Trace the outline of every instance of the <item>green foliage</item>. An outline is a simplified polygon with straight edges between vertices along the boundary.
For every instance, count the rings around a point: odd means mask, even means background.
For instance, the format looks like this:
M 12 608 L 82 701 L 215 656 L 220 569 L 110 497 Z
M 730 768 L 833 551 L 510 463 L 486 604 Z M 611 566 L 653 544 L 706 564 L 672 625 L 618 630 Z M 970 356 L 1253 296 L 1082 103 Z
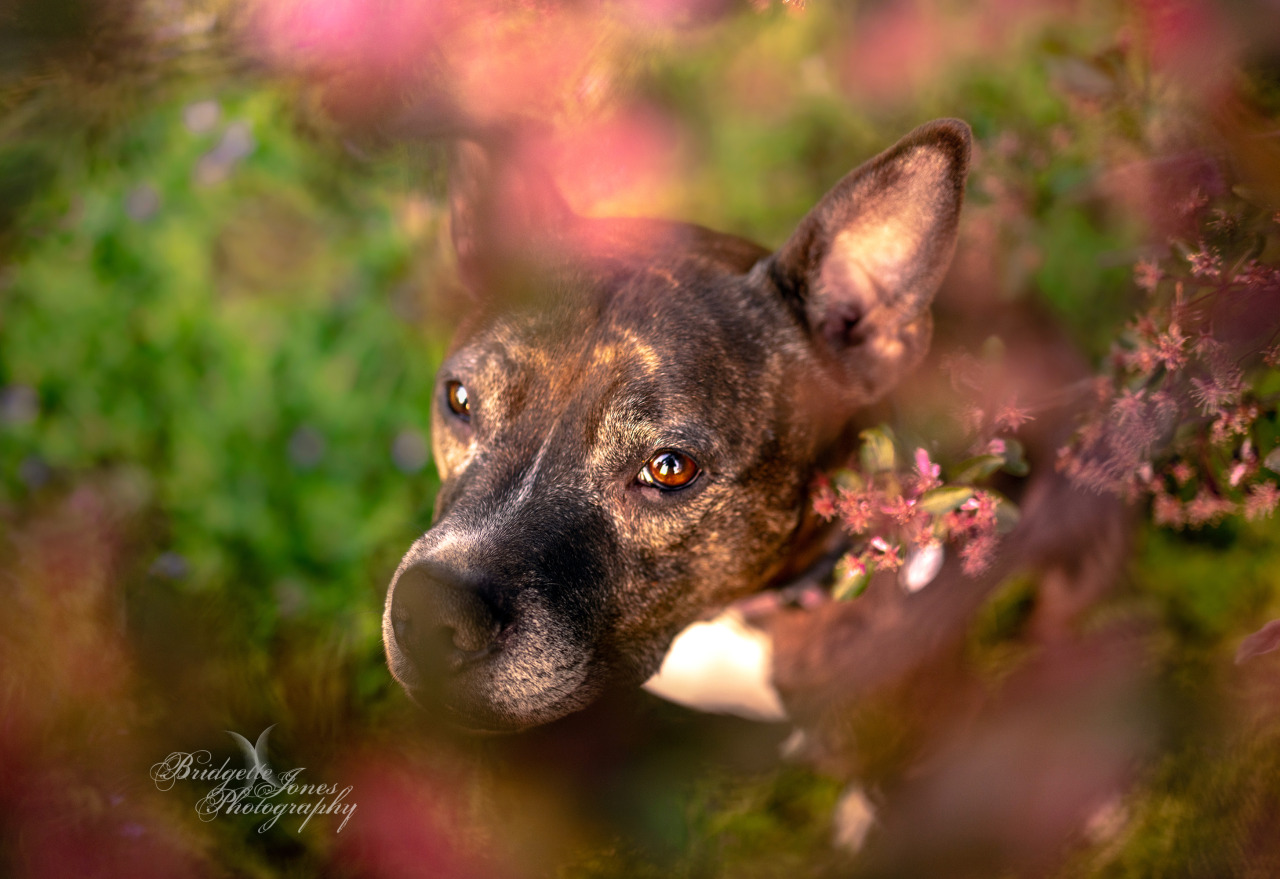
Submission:
M 68 151 L 53 171 L 46 153 L 29 144 L 0 156 L 0 165 L 22 170 L 6 184 L 16 193 L 35 178 L 47 185 L 30 197 L 27 225 L 0 301 L 0 387 L 34 395 L 34 406 L 0 430 L 0 500 L 26 504 L 48 482 L 74 481 L 96 471 L 124 471 L 155 518 L 154 551 L 189 588 L 219 590 L 254 607 L 267 630 L 277 613 L 334 617 L 361 606 L 363 638 L 377 638 L 375 584 L 387 576 L 393 553 L 425 527 L 435 483 L 426 461 L 428 414 L 440 339 L 401 316 L 421 294 L 411 276 L 424 242 L 402 222 L 410 194 L 302 134 L 286 93 L 256 84 L 219 86 L 208 131 L 183 123 L 200 91 L 166 96 L 85 156 Z M 218 146 L 247 133 L 247 154 L 218 166 Z

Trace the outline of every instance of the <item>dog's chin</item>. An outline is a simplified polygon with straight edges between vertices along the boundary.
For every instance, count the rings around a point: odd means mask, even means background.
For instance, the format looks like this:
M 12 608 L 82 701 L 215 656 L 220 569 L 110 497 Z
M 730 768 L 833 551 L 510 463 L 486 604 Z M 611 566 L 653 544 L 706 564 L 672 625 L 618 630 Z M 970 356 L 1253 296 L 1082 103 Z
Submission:
M 567 691 L 560 688 L 531 697 L 513 698 L 507 693 L 474 692 L 464 687 L 427 688 L 405 687 L 410 699 L 432 718 L 464 732 L 482 735 L 495 735 L 515 733 L 554 721 L 584 708 L 594 700 L 600 688 L 585 680 Z
M 607 677 L 606 670 L 591 660 L 591 651 L 585 651 L 572 658 L 569 651 L 560 651 L 560 662 L 553 666 L 521 656 L 502 654 L 473 666 L 450 671 L 439 669 L 425 676 L 393 650 L 391 654 L 391 669 L 413 702 L 423 709 L 427 720 L 478 733 L 509 733 L 548 723 L 584 708 L 594 700 L 604 688 Z

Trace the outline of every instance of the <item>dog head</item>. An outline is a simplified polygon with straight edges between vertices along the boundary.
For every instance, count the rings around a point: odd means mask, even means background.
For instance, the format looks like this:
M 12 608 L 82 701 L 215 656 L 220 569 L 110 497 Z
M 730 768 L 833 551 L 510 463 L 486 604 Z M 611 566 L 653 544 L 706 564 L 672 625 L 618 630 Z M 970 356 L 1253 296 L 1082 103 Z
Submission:
M 829 459 L 856 410 L 883 395 L 924 354 L 931 332 L 929 304 L 953 253 L 969 151 L 969 132 L 962 122 L 943 120 L 923 126 L 837 183 L 777 252 L 695 226 L 661 221 L 585 219 L 571 214 L 544 178 L 523 168 L 496 166 L 493 153 L 468 147 L 454 198 L 454 236 L 463 275 L 476 292 L 476 304 L 439 372 L 432 421 L 433 452 L 442 480 L 433 526 L 406 553 L 387 594 L 383 635 L 392 673 L 419 702 L 443 707 L 455 721 L 470 728 L 506 730 L 547 722 L 584 706 L 609 683 L 642 681 L 656 670 L 673 636 L 702 613 L 766 586 L 798 551 L 814 467 Z

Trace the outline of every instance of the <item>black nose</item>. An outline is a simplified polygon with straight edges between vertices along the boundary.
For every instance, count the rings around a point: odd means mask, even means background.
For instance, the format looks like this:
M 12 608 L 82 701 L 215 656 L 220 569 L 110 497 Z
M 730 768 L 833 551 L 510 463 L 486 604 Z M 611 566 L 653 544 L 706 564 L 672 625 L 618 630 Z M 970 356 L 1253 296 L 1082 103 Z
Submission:
M 480 584 L 453 570 L 430 562 L 419 562 L 404 570 L 393 583 L 392 624 L 397 646 L 422 674 L 427 676 L 443 670 L 458 671 L 487 657 L 498 649 L 497 638 L 503 627 L 498 614 L 486 598 Z

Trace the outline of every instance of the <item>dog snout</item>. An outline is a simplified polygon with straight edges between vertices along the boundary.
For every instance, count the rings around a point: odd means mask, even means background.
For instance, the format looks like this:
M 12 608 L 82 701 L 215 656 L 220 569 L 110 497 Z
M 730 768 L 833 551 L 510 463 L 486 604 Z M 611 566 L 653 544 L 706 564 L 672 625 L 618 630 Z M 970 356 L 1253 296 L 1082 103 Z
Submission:
M 396 646 L 423 676 L 430 678 L 433 672 L 456 671 L 480 662 L 498 650 L 502 623 L 496 610 L 486 598 L 482 587 L 457 571 L 429 562 L 419 562 L 404 570 L 393 584 L 391 619 Z

